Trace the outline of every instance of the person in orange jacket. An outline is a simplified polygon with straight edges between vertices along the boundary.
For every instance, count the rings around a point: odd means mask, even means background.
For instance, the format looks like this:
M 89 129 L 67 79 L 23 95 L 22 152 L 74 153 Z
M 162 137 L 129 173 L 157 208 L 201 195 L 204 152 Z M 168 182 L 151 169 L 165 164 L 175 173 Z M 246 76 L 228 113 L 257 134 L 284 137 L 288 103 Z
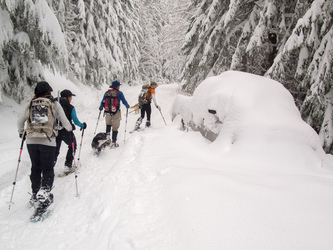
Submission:
M 146 113 L 147 115 L 146 127 L 150 127 L 151 123 L 150 121 L 151 117 L 151 102 L 153 101 L 155 105 L 155 106 L 158 110 L 162 110 L 161 109 L 157 104 L 155 94 L 155 90 L 158 86 L 156 82 L 151 82 L 144 99 L 143 102 L 143 104 L 139 106 L 139 107 L 141 110 L 141 115 L 136 122 L 135 129 L 136 130 L 138 130 L 139 129 L 143 119 L 144 119 Z

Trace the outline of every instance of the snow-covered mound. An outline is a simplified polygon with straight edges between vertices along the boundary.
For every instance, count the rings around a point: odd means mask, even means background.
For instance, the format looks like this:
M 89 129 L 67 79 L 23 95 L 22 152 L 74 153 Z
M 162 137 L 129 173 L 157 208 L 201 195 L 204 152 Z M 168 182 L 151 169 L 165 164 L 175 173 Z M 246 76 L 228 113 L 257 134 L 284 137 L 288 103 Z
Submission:
M 185 125 L 201 131 L 205 135 L 207 134 L 208 139 L 215 140 L 218 135 L 218 141 L 222 142 L 228 149 L 231 145 L 247 140 L 250 144 L 262 140 L 276 140 L 281 141 L 285 140 L 308 145 L 315 150 L 320 147 L 319 138 L 315 131 L 307 124 L 303 121 L 291 95 L 280 83 L 270 79 L 252 74 L 232 71 L 222 73 L 220 76 L 211 77 L 202 82 L 195 91 L 192 97 L 182 96 L 178 96 L 174 103 L 172 110 L 173 119 L 178 115 L 180 115 Z

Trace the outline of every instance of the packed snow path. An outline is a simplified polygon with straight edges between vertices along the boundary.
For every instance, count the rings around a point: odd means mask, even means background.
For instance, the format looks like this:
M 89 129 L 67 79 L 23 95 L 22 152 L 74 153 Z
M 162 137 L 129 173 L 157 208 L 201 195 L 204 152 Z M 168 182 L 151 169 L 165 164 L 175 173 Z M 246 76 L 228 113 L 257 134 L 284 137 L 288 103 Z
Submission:
M 164 122 L 158 111 L 153 107 L 152 128 L 130 134 L 138 115 L 133 112 L 129 114 L 125 141 L 125 117 L 124 113 L 118 137 L 120 147 L 116 149 L 106 149 L 96 158 L 90 146 L 93 137 L 97 119 L 99 102 L 105 89 L 96 91 L 84 86 L 78 86 L 64 82 L 60 89 L 69 88 L 77 95 L 73 101 L 80 120 L 87 122 L 88 127 L 84 137 L 78 179 L 79 197 L 75 197 L 75 179 L 73 174 L 63 178 L 55 177 L 54 190 L 55 201 L 52 215 L 41 223 L 30 223 L 29 218 L 34 210 L 27 208 L 30 189 L 30 162 L 26 148 L 24 148 L 14 195 L 15 204 L 8 211 L 8 203 L 12 189 L 20 142 L 16 130 L 17 110 L 23 108 L 8 99 L 0 107 L 1 116 L 5 120 L 1 123 L 0 160 L 0 249 L 164 249 L 328 249 L 333 247 L 331 232 L 333 225 L 333 198 L 332 194 L 333 180 L 332 168 L 323 166 L 308 147 L 294 148 L 269 142 L 252 149 L 241 145 L 229 153 L 222 153 L 219 146 L 211 143 L 196 132 L 186 132 L 179 130 L 179 121 L 171 122 L 170 109 L 178 89 L 177 85 L 164 85 L 157 88 L 157 98 L 168 126 Z M 139 87 L 121 86 L 129 105 L 135 105 Z M 56 176 L 62 171 L 66 147 L 62 144 L 61 155 L 55 168 Z M 101 117 L 97 132 L 104 132 L 105 122 Z M 75 133 L 79 146 L 82 134 L 78 129 Z M 304 154 L 309 156 L 304 160 Z

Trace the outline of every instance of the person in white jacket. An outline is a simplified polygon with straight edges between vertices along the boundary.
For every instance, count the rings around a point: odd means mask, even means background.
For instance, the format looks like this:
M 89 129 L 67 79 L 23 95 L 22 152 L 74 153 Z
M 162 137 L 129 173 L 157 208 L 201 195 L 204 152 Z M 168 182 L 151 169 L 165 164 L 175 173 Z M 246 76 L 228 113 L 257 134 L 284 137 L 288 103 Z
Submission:
M 45 138 L 40 138 L 40 136 L 34 136 L 31 131 L 30 112 L 32 101 L 38 98 L 43 98 L 51 100 L 51 104 L 54 104 L 54 122 L 52 130 L 56 125 L 56 121 L 59 120 L 64 128 L 68 131 L 72 131 L 72 127 L 65 114 L 61 105 L 51 96 L 52 88 L 47 82 L 43 81 L 38 83 L 35 89 L 35 95 L 23 114 L 19 118 L 17 123 L 19 135 L 24 140 L 26 136 L 27 147 L 31 161 L 31 174 L 30 176 L 32 192 L 32 196 L 29 203 L 34 206 L 41 206 L 44 208 L 49 206 L 53 201 L 53 196 L 50 192 L 52 188 L 54 180 L 54 166 L 56 147 L 56 134 L 52 132 L 51 136 L 47 134 Z M 26 130 L 25 127 L 26 122 L 27 123 Z

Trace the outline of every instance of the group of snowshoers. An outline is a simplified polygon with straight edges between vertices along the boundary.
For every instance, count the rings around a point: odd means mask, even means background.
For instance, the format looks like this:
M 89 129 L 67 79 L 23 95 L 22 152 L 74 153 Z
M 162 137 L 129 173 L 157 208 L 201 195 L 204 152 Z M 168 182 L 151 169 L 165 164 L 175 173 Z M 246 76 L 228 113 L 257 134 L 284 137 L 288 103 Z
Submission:
M 34 213 L 30 219 L 33 221 L 39 221 L 46 212 L 53 201 L 53 195 L 51 192 L 54 180 L 54 167 L 58 158 L 62 141 L 67 144 L 68 148 L 64 165 L 64 176 L 74 172 L 76 167 L 74 158 L 77 147 L 77 143 L 73 131 L 77 125 L 83 133 L 88 125 L 78 119 L 75 107 L 71 104 L 74 94 L 68 89 L 63 90 L 56 99 L 51 94 L 53 90 L 49 84 L 45 81 L 37 82 L 34 92 L 34 97 L 19 118 L 17 123 L 19 135 L 22 140 L 22 147 L 25 140 L 27 147 L 31 162 L 31 172 L 30 176 L 32 192 L 31 198 L 29 204 L 35 208 Z M 104 95 L 99 107 L 100 113 L 104 110 L 106 129 L 106 133 L 100 133 L 93 138 L 92 146 L 98 155 L 103 147 L 109 146 L 114 148 L 120 146 L 117 142 L 118 131 L 121 119 L 120 103 L 121 101 L 127 110 L 126 117 L 130 106 L 124 96 L 123 92 L 119 90 L 121 85 L 119 81 L 113 81 L 111 85 Z M 137 109 L 141 109 L 141 114 L 135 124 L 134 131 L 139 129 L 146 114 L 147 116 L 146 127 L 150 127 L 151 109 L 151 102 L 153 101 L 157 109 L 161 111 L 156 101 L 155 92 L 157 85 L 155 81 L 148 85 L 143 85 L 142 89 L 139 95 Z

